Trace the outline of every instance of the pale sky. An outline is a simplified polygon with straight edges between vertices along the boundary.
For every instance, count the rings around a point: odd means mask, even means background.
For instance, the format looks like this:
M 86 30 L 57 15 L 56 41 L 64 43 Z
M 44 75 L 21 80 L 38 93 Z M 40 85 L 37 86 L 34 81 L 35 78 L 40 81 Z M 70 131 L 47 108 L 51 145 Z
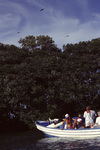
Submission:
M 27 36 L 31 35 L 35 36 L 44 35 L 49 35 L 55 42 L 58 48 L 62 48 L 64 44 L 72 43 L 73 44 L 77 43 L 81 41 L 87 41 L 100 37 L 100 0 L 0 0 L 0 43 L 7 44 L 12 44 L 18 46 L 20 46 L 18 42 L 20 38 L 24 38 Z M 43 7 L 44 11 L 40 11 Z

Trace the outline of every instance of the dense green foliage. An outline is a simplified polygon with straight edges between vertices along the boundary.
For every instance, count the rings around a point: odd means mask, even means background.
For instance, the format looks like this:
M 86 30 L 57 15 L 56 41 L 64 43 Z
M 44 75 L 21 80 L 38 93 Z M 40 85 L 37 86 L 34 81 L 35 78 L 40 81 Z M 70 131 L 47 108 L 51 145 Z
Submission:
M 33 122 L 38 119 L 45 119 L 57 117 L 64 117 L 64 113 L 70 113 L 71 116 L 73 116 L 79 112 L 84 112 L 86 105 L 89 105 L 93 106 L 93 109 L 98 110 L 100 109 L 99 105 L 100 93 L 100 38 L 94 39 L 91 41 L 85 42 L 81 42 L 77 44 L 68 44 L 63 46 L 63 51 L 57 48 L 52 39 L 48 36 L 38 36 L 36 37 L 32 36 L 28 36 L 23 39 L 20 39 L 19 42 L 23 48 L 19 48 L 13 45 L 1 45 L 0 48 L 0 123 L 12 121 L 22 121 L 31 128 L 33 126 Z

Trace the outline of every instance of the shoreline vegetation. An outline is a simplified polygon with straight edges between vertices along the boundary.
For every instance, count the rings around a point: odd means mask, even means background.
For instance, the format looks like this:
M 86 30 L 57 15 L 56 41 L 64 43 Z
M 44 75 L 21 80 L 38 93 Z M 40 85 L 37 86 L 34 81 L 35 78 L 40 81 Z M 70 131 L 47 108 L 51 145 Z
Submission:
M 13 44 L 11 45 L 0 43 L 0 132 L 10 130 L 18 130 L 35 129 L 34 121 L 39 120 L 46 120 L 49 118 L 63 118 L 66 113 L 70 114 L 71 117 L 75 116 L 79 113 L 83 113 L 87 105 L 90 105 L 96 112 L 100 109 L 99 105 L 100 101 L 100 38 L 97 38 L 90 41 L 85 41 L 74 44 L 69 44 L 63 45 L 63 50 L 59 49 L 51 37 L 42 35 L 36 37 L 32 36 L 28 36 L 18 41 L 21 47 L 17 47 Z

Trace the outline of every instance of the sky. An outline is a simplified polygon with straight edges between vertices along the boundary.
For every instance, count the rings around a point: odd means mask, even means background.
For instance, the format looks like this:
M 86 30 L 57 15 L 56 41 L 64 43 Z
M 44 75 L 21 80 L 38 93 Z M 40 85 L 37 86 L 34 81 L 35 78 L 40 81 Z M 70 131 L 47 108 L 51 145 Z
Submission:
M 81 41 L 89 41 L 93 39 L 98 38 L 100 37 L 100 0 L 0 0 L 0 43 L 14 45 L 20 47 L 20 45 L 18 42 L 20 38 L 25 38 L 26 36 L 33 35 L 33 36 L 46 35 L 50 36 L 54 41 L 58 48 L 62 48 L 64 44 L 73 44 L 78 43 Z M 44 9 L 41 11 L 39 10 Z

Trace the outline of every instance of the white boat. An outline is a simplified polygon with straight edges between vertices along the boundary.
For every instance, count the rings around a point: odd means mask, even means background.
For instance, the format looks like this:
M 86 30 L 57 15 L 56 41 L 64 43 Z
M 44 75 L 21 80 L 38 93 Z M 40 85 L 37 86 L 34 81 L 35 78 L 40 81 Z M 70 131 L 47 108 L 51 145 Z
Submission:
M 38 130 L 42 131 L 46 136 L 62 137 L 73 138 L 89 138 L 100 137 L 100 127 L 91 128 L 77 129 L 63 129 L 62 131 L 61 127 L 62 126 L 60 126 L 56 128 L 54 126 L 53 127 L 51 123 L 51 126 L 49 121 L 36 121 L 35 124 Z

